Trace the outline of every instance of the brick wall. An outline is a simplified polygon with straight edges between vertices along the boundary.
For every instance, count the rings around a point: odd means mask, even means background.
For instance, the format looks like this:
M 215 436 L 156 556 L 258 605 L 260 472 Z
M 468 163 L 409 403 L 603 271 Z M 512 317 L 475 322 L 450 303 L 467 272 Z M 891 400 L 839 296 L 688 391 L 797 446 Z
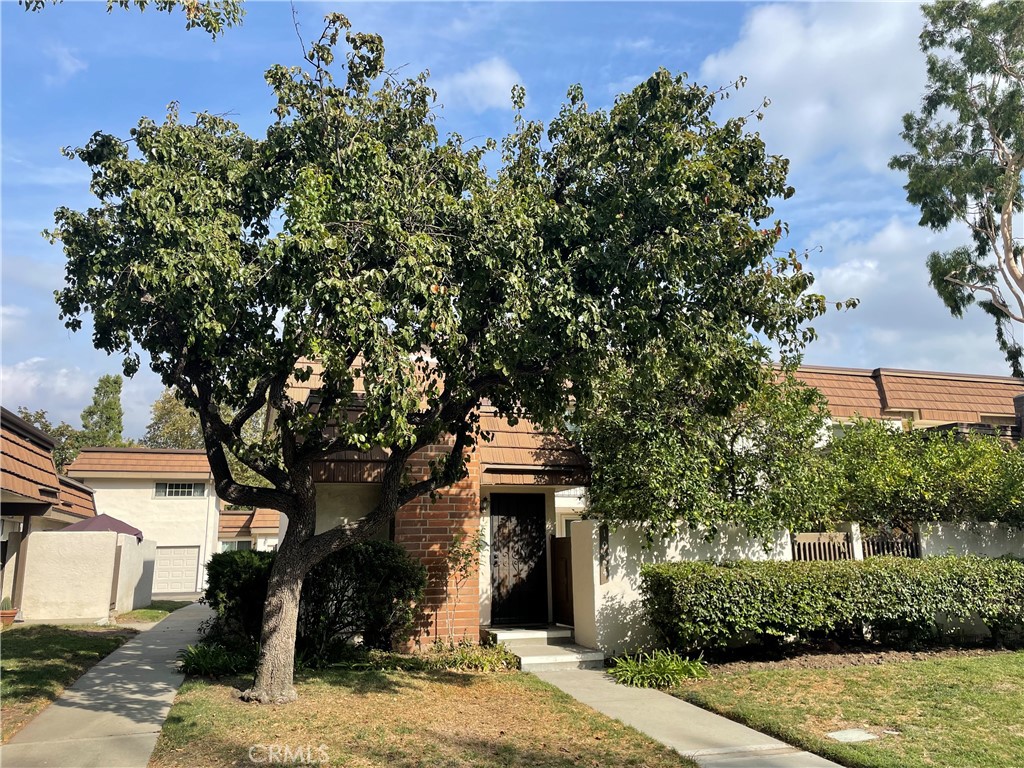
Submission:
M 480 590 L 478 568 L 459 586 L 457 598 L 455 580 L 449 578 L 446 591 L 445 557 L 456 534 L 463 533 L 471 542 L 478 537 L 480 530 L 480 473 L 479 452 L 474 452 L 471 458 L 468 477 L 437 494 L 436 500 L 423 496 L 404 506 L 396 514 L 394 540 L 428 568 L 428 583 L 424 598 L 422 619 L 407 649 L 429 646 L 435 639 L 446 639 L 478 641 L 480 624 L 479 605 Z M 443 454 L 445 449 L 438 447 L 424 450 L 410 461 L 410 470 L 414 480 L 424 477 L 428 471 L 429 461 Z

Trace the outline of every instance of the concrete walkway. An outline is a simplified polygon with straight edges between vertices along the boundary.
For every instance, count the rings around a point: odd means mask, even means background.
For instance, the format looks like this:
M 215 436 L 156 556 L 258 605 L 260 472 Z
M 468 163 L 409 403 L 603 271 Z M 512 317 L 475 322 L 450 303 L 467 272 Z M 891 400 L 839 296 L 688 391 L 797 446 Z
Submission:
M 658 691 L 617 685 L 603 670 L 574 670 L 535 672 L 537 677 L 559 688 L 583 703 L 642 732 L 697 762 L 703 768 L 839 768 L 837 764 L 755 731 L 747 727 Z
M 175 669 L 176 653 L 199 638 L 199 624 L 213 614 L 207 606 L 193 604 L 177 611 L 131 640 L 93 667 L 0 749 L 0 764 L 5 768 L 145 768 L 176 693 L 185 677 Z

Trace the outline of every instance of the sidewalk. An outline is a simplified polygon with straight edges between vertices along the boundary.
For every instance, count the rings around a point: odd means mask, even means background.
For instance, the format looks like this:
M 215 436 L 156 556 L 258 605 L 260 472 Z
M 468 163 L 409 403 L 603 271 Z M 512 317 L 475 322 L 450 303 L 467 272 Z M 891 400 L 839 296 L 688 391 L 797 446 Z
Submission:
M 587 705 L 638 730 L 694 760 L 703 768 L 840 768 L 837 764 L 755 731 L 747 727 L 658 691 L 617 685 L 603 670 L 580 670 L 534 672 L 538 678 L 555 686 Z
M 212 614 L 206 606 L 194 604 L 174 612 L 150 629 L 141 633 L 93 667 L 0 749 L 0 765 L 7 768 L 145 768 L 176 693 L 184 678 L 175 668 L 176 653 L 197 640 L 200 623 Z

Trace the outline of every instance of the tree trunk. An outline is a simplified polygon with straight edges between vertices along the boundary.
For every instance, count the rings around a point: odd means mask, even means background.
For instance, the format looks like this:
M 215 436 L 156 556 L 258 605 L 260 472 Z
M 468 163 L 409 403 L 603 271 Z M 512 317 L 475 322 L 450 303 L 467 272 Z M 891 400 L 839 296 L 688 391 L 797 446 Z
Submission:
M 284 704 L 298 699 L 293 683 L 295 648 L 299 602 L 303 578 L 307 569 L 302 567 L 301 544 L 288 546 L 291 542 L 286 541 L 276 557 L 270 573 L 261 634 L 261 648 L 254 684 L 241 695 L 243 700 L 267 704 Z

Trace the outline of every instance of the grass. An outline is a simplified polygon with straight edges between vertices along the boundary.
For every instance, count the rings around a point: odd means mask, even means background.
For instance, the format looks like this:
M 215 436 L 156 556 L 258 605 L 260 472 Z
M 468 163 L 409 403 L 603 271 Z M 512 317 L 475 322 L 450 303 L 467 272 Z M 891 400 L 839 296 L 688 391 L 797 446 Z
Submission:
M 1019 768 L 1024 765 L 1024 652 L 997 654 L 827 669 L 790 669 L 713 673 L 712 679 L 687 682 L 672 691 L 677 696 L 853 768 L 930 768 L 936 766 L 963 768 Z M 854 727 L 863 728 L 879 736 L 878 740 L 844 745 L 825 737 L 827 732 Z
M 0 638 L 0 712 L 2 743 L 6 741 L 31 718 L 60 695 L 63 690 L 91 667 L 136 634 L 133 630 L 91 626 L 74 626 L 31 625 L 12 627 L 4 630 Z
M 172 612 L 191 604 L 190 601 L 155 600 L 148 607 L 117 615 L 117 623 L 147 623 L 160 621 Z
M 695 768 L 695 764 L 628 727 L 604 717 L 528 674 L 508 673 L 357 671 L 332 669 L 298 676 L 299 701 L 285 706 L 258 706 L 240 702 L 230 686 L 191 679 L 181 688 L 159 739 L 149 768 L 248 765 L 252 746 L 257 760 L 266 758 L 266 747 L 312 750 L 313 759 L 326 756 L 325 765 L 365 768 L 369 766 L 461 768 L 607 766 Z

